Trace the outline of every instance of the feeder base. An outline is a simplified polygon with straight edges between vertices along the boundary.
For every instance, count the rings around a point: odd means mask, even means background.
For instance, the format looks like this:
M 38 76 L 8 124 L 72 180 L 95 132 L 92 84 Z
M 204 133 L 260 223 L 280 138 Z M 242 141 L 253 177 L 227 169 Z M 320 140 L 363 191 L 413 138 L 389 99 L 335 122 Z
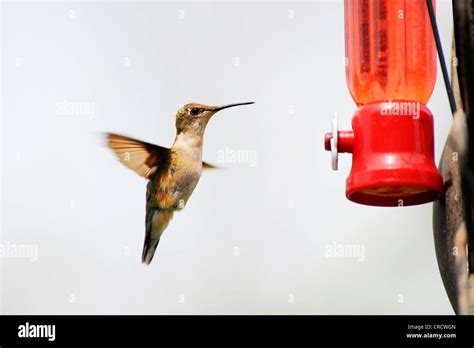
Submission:
M 362 204 L 376 206 L 406 206 L 427 203 L 438 199 L 443 194 L 443 183 L 442 178 L 434 163 L 434 143 L 433 118 L 431 113 L 427 107 L 420 103 L 408 101 L 391 101 L 386 102 L 367 104 L 358 109 L 352 119 L 353 137 L 353 160 L 351 172 L 346 182 L 346 197 L 351 201 Z M 402 115 L 400 110 L 405 111 Z

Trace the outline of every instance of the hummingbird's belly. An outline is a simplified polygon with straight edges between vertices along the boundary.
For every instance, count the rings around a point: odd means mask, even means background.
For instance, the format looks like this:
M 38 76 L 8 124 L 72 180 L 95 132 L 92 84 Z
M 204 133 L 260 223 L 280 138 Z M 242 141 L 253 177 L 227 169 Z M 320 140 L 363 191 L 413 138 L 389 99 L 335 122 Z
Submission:
M 190 179 L 176 186 L 172 194 L 175 199 L 175 201 L 174 205 L 175 209 L 183 209 L 186 204 L 193 191 L 196 186 L 199 179 L 199 176 Z
M 200 177 L 200 172 L 182 171 L 178 170 L 171 173 L 165 177 L 162 177 L 158 186 L 156 197 L 156 203 L 164 208 L 173 209 L 182 209 L 186 204 L 198 182 Z

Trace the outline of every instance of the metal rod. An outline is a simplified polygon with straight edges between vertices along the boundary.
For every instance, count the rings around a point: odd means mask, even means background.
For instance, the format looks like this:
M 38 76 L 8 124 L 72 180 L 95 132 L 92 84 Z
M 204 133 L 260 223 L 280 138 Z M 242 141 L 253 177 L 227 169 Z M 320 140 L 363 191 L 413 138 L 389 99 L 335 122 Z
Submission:
M 450 83 L 449 76 L 444 55 L 437 24 L 436 22 L 436 18 L 432 2 L 431 0 L 426 0 L 428 10 L 431 24 L 434 37 L 437 49 L 439 59 L 443 76 L 444 81 L 450 105 L 453 116 L 457 110 L 456 104 L 452 87 Z

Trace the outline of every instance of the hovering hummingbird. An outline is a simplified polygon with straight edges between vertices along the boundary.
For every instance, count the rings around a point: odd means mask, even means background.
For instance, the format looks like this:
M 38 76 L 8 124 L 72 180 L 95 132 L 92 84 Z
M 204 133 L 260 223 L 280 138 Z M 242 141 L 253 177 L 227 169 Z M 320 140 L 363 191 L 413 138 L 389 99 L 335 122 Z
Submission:
M 168 148 L 148 143 L 117 134 L 107 133 L 107 145 L 114 151 L 121 163 L 149 181 L 147 185 L 146 198 L 145 237 L 142 258 L 142 262 L 149 265 L 152 260 L 162 234 L 172 218 L 175 210 L 183 209 L 199 180 L 203 168 L 216 168 L 202 161 L 202 151 L 204 131 L 209 120 L 216 112 L 235 106 L 253 104 L 253 102 L 246 102 L 221 106 L 210 106 L 194 103 L 187 104 L 180 108 L 176 115 L 176 137 L 172 146 Z

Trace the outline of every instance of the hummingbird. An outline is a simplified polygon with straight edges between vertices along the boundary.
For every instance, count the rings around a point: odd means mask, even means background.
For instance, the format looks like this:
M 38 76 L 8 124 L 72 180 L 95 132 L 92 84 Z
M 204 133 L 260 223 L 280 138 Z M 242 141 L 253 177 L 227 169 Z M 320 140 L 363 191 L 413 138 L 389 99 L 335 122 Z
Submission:
M 141 262 L 150 265 L 161 237 L 173 216 L 174 212 L 184 208 L 199 180 L 203 169 L 217 168 L 212 165 L 202 161 L 203 138 L 206 126 L 213 115 L 222 110 L 236 106 L 253 104 L 255 102 L 246 102 L 219 106 L 211 106 L 195 103 L 189 103 L 181 107 L 176 113 L 176 136 L 171 148 L 159 146 L 121 135 L 106 132 L 107 146 L 113 150 L 121 163 L 142 177 L 148 180 L 146 194 L 145 236 Z

